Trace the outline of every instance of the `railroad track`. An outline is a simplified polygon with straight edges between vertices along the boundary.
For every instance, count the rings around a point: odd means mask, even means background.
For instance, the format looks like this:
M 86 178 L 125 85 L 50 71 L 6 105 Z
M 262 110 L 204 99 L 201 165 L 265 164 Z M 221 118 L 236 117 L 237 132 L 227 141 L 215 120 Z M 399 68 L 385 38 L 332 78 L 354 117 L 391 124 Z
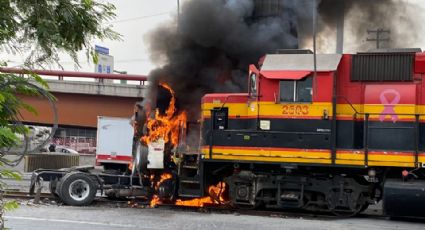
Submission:
M 19 199 L 34 199 L 35 197 L 35 195 L 31 195 L 27 192 L 11 190 L 6 190 L 5 192 L 4 190 L 3 196 L 4 198 Z M 40 199 L 48 198 L 50 199 L 54 199 L 55 197 L 50 193 L 41 193 L 40 195 Z
M 53 200 L 57 200 L 58 198 L 49 192 L 48 193 L 44 192 L 40 193 L 40 196 L 38 202 L 36 200 L 36 194 L 30 195 L 29 192 L 14 190 L 6 190 L 3 194 L 3 198 L 21 200 L 28 200 L 35 199 L 34 203 L 37 203 L 44 199 Z M 93 205 L 105 205 L 110 204 L 116 206 L 121 203 L 120 207 L 131 207 L 133 200 L 128 199 L 124 200 L 112 200 L 102 196 L 97 196 L 94 201 Z M 138 206 L 144 206 L 149 205 L 149 202 L 143 202 L 137 201 Z

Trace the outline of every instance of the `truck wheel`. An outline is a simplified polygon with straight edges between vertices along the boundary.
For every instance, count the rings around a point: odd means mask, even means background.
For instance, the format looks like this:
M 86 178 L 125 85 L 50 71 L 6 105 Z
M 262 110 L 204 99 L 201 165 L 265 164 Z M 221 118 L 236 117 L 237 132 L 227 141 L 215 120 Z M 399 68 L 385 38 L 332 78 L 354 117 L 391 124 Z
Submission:
M 69 205 L 77 206 L 81 206 L 88 205 L 93 201 L 96 195 L 97 191 L 97 183 L 87 174 L 79 172 L 72 172 L 74 173 L 69 173 L 64 176 L 61 180 L 61 184 L 58 188 L 60 197 L 63 202 Z

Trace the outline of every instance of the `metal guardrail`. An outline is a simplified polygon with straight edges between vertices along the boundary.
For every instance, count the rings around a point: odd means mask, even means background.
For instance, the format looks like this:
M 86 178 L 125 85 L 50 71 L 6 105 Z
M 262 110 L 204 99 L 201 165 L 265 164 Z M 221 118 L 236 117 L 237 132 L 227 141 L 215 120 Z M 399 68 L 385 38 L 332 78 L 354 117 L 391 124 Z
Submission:
M 64 77 L 85 78 L 92 78 L 102 80 L 102 79 L 123 80 L 140 81 L 140 85 L 145 85 L 145 82 L 148 81 L 148 77 L 145 75 L 123 74 L 118 74 L 98 73 L 82 72 L 72 71 L 50 70 L 33 70 L 17 68 L 0 67 L 0 72 L 6 73 L 25 74 L 35 74 L 49 76 L 57 76 L 59 80 L 63 80 Z

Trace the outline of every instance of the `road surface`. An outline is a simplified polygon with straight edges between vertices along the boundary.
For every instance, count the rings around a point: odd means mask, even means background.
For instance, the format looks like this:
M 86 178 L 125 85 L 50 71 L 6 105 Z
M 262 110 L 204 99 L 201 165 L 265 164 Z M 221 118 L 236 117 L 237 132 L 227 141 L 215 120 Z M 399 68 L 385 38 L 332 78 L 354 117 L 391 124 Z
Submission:
M 391 229 L 404 230 L 421 230 L 425 229 L 425 222 L 414 222 L 389 220 L 383 217 L 376 217 L 368 218 L 364 217 L 348 218 L 330 218 L 298 217 L 294 215 L 287 216 L 283 215 L 271 216 L 248 215 L 232 212 L 227 213 L 215 212 L 204 212 L 193 210 L 170 208 L 165 207 L 153 208 L 130 208 L 126 205 L 118 207 L 108 207 L 104 205 L 97 205 L 86 207 L 78 207 L 51 205 L 27 205 L 25 200 L 20 208 L 6 213 L 6 227 L 15 230 L 23 230 L 27 229 L 36 230 L 82 230 L 87 229 L 91 230 L 134 229 L 171 229 L 175 230 L 180 229 L 196 229 L 207 230 L 218 229 L 222 230 L 227 229 L 255 230 L 260 229 L 277 229 L 300 230 L 304 229 L 325 230 L 333 229 L 338 230 L 342 229 L 347 230 L 363 230 L 367 229 L 380 230 L 387 230 Z

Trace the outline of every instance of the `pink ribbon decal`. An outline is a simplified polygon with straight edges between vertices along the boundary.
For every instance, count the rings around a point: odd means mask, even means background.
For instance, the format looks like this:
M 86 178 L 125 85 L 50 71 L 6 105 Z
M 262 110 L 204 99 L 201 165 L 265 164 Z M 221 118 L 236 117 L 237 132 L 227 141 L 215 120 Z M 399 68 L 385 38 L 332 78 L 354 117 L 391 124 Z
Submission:
M 390 115 L 393 122 L 396 122 L 399 118 L 394 109 L 395 105 L 399 103 L 400 99 L 400 93 L 397 91 L 393 89 L 385 89 L 380 95 L 380 100 L 383 105 L 384 105 L 384 109 L 381 113 L 379 119 L 381 122 L 384 121 L 387 115 Z M 388 95 L 393 95 L 394 97 L 391 102 L 388 101 L 387 96 L 390 96 Z

